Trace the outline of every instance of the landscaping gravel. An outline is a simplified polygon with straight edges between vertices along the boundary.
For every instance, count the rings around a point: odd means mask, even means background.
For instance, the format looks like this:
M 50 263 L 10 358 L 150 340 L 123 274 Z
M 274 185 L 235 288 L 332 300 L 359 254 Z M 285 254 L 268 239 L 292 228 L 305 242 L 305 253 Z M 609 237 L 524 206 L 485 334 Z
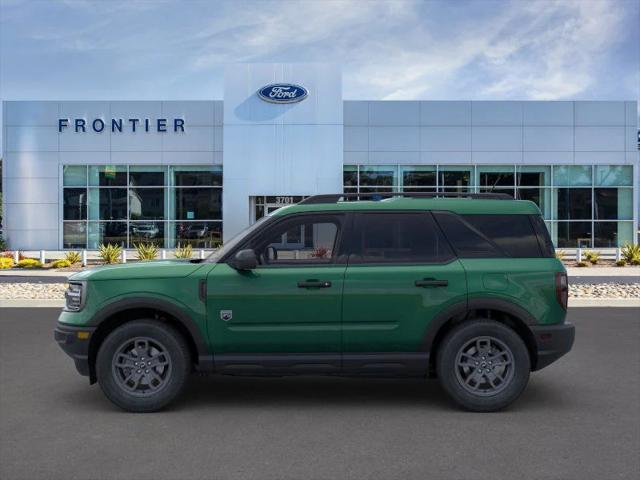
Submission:
M 0 299 L 63 299 L 66 286 L 64 283 L 33 283 L 7 282 L 3 283 L 0 278 Z M 633 298 L 640 299 L 640 283 L 599 283 L 595 284 L 569 284 L 569 296 L 576 298 Z

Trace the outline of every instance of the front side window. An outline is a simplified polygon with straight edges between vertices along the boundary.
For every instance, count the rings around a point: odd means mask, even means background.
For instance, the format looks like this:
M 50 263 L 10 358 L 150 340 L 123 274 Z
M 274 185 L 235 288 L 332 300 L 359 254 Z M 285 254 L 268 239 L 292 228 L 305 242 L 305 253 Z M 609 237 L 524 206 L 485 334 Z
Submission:
M 279 265 L 286 264 L 301 265 L 328 264 L 334 261 L 336 254 L 336 245 L 342 217 L 329 215 L 315 215 L 309 216 L 294 217 L 280 222 L 252 241 L 247 248 L 253 248 L 261 265 Z
M 353 231 L 349 244 L 349 263 L 369 264 L 388 263 L 408 263 L 413 264 L 436 263 L 443 263 L 453 259 L 453 253 L 445 239 L 435 223 L 431 215 L 422 212 L 416 213 L 375 213 L 356 214 Z

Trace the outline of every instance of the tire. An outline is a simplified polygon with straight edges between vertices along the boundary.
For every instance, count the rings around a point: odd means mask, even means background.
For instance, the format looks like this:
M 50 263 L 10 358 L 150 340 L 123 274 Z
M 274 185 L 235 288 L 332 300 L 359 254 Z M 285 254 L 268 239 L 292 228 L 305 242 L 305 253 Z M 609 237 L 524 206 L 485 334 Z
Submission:
M 453 328 L 445 337 L 439 347 L 436 362 L 436 370 L 441 385 L 454 402 L 466 410 L 478 412 L 489 412 L 504 409 L 515 401 L 522 393 L 528 382 L 530 371 L 530 357 L 526 345 L 516 332 L 503 324 L 492 320 L 479 319 L 467 321 Z
M 151 412 L 160 410 L 170 404 L 183 391 L 191 369 L 191 362 L 189 350 L 184 338 L 176 329 L 158 321 L 143 319 L 129 322 L 117 328 L 106 337 L 99 349 L 96 361 L 96 373 L 98 382 L 106 397 L 119 407 L 130 412 Z

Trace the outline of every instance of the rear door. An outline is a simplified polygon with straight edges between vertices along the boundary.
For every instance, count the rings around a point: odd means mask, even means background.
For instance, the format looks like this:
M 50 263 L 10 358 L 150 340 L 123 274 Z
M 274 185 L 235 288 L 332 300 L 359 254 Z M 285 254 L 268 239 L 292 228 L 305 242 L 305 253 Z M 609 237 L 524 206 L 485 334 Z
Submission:
M 374 371 L 403 370 L 409 373 L 426 370 L 426 352 L 422 352 L 422 342 L 431 321 L 439 312 L 457 303 L 465 304 L 467 290 L 464 270 L 429 212 L 369 212 L 353 214 L 353 227 L 350 232 L 347 245 L 349 261 L 345 276 L 343 302 L 343 368 Z

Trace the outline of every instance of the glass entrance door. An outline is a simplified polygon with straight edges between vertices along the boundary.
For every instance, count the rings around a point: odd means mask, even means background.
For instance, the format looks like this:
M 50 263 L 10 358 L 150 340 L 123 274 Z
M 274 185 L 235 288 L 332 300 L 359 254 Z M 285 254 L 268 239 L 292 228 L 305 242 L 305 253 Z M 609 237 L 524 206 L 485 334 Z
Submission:
M 307 196 L 290 196 L 285 195 L 281 196 L 255 196 L 251 197 L 251 211 L 252 213 L 251 224 L 263 217 L 272 213 L 276 210 L 284 206 L 295 204 L 303 200 Z

